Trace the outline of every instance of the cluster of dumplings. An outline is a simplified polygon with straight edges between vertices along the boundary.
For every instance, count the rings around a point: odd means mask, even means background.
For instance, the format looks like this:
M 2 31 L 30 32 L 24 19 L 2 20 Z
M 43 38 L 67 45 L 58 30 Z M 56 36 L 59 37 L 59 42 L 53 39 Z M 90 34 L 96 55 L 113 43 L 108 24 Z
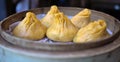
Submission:
M 31 40 L 39 40 L 45 37 L 45 36 L 50 39 L 54 41 L 65 42 L 71 42 L 71 41 L 75 43 L 81 43 L 93 41 L 100 39 L 104 37 L 108 36 L 108 32 L 106 30 L 106 24 L 104 20 L 92 21 L 90 20 L 91 12 L 89 9 L 84 9 L 70 19 L 65 15 L 63 14 L 65 13 L 60 12 L 58 8 L 56 7 L 58 6 L 53 5 L 48 12 L 41 20 L 37 19 L 36 15 L 35 14 L 31 12 L 27 12 L 26 15 L 26 17 L 14 28 L 12 32 L 14 36 Z

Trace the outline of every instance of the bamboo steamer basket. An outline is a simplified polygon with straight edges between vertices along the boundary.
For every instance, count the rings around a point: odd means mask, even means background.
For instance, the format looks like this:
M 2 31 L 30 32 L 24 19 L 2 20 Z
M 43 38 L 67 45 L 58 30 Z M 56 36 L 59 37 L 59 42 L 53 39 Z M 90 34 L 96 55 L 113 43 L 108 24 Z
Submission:
M 14 14 L 6 18 L 1 22 L 0 29 L 0 34 L 1 34 L 0 38 L 1 56 L 3 59 L 0 60 L 3 61 L 8 62 L 8 61 L 12 62 L 19 61 L 19 60 L 23 62 L 84 62 L 101 62 L 108 61 L 110 62 L 110 60 L 115 62 L 119 61 L 120 54 L 120 53 L 117 54 L 119 54 L 118 56 L 115 52 L 120 52 L 120 48 L 119 49 L 120 43 L 120 21 L 115 18 L 109 15 L 102 12 L 97 11 L 93 10 L 91 10 L 92 12 L 91 19 L 94 20 L 101 19 L 105 20 L 107 24 L 107 28 L 112 32 L 112 35 L 110 37 L 93 42 L 81 44 L 70 43 L 45 43 L 37 42 L 30 40 L 28 40 L 20 38 L 13 36 L 6 32 L 6 30 L 8 30 L 10 25 L 15 22 L 22 20 L 25 16 L 26 12 L 31 11 L 29 12 L 34 12 L 37 16 L 39 18 L 43 17 L 43 15 L 47 13 L 50 8 L 48 7 L 44 7 L 46 8 L 41 8 L 33 9 L 29 10 Z M 59 7 L 60 11 L 64 12 L 65 14 L 66 15 L 70 17 L 73 16 L 83 9 L 83 8 L 65 7 Z M 108 60 L 109 55 L 110 55 L 110 59 Z M 15 57 L 19 57 L 20 58 L 15 58 Z M 118 58 L 113 58 L 116 57 Z

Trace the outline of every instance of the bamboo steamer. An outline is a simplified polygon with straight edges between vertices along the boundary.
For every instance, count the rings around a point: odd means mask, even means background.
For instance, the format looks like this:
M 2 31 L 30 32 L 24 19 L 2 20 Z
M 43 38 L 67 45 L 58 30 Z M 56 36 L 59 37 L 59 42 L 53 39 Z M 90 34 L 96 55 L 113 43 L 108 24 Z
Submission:
M 108 28 L 112 33 L 112 34 L 110 37 L 93 42 L 81 44 L 77 44 L 71 43 L 70 44 L 66 43 L 45 43 L 37 42 L 20 38 L 13 36 L 7 33 L 6 30 L 8 30 L 9 26 L 13 23 L 22 20 L 25 16 L 26 12 L 30 11 L 35 13 L 38 17 L 39 18 L 40 18 L 44 15 L 42 14 L 46 14 L 49 9 L 48 7 L 44 7 L 46 8 L 41 8 L 33 9 L 26 11 L 22 11 L 24 12 L 17 13 L 6 18 L 1 22 L 0 31 L 1 36 L 0 37 L 0 57 L 4 59 L 0 59 L 1 61 L 6 62 L 26 62 L 108 62 L 112 61 L 116 62 L 120 60 L 119 58 L 120 56 L 120 35 L 120 22 L 115 18 L 109 15 L 98 11 L 92 10 L 91 9 L 92 13 L 91 19 L 93 20 L 102 19 L 106 21 Z M 60 11 L 64 12 L 65 14 L 69 16 L 73 16 L 79 12 L 79 11 L 83 9 L 83 8 L 65 7 L 59 7 Z

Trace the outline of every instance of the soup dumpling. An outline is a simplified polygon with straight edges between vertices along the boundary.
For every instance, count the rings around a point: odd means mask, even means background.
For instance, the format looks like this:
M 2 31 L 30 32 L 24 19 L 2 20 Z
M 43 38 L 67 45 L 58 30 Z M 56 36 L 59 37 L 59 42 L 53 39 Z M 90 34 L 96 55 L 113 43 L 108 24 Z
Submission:
M 77 14 L 71 18 L 72 23 L 76 26 L 76 27 L 81 28 L 85 26 L 90 22 L 90 18 L 91 12 L 89 9 L 85 9 L 81 11 Z
M 42 39 L 45 35 L 46 31 L 46 27 L 43 25 L 42 24 L 36 17 L 34 13 L 30 12 L 29 11 L 26 15 L 26 17 L 15 27 L 13 31 L 13 35 L 17 36 L 18 37 L 32 40 L 37 40 Z
M 104 20 L 97 20 L 99 21 L 95 21 L 90 23 L 86 26 L 82 28 L 78 31 L 77 35 L 75 36 L 73 41 L 76 43 L 86 43 L 84 42 L 94 41 L 105 37 L 109 35 L 107 31 L 106 30 L 106 24 Z
M 55 15 L 55 19 L 52 25 L 48 28 L 47 33 L 47 37 L 52 40 L 54 41 L 67 42 L 72 41 L 78 30 L 78 28 L 73 25 L 75 24 L 71 24 L 73 23 L 68 19 L 67 15 L 66 17 L 63 13 L 59 13 Z

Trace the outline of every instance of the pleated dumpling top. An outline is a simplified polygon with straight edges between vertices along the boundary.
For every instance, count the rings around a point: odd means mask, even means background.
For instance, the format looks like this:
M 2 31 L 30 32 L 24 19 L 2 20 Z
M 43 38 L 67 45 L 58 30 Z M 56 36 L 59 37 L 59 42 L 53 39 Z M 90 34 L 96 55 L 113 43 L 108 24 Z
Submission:
M 55 14 L 59 13 L 59 10 L 57 6 L 53 5 L 54 6 L 51 6 L 50 10 L 48 12 L 45 16 L 45 18 L 44 16 L 41 20 L 42 24 L 43 24 L 47 27 L 48 27 L 52 24 L 54 19 L 55 19 Z

